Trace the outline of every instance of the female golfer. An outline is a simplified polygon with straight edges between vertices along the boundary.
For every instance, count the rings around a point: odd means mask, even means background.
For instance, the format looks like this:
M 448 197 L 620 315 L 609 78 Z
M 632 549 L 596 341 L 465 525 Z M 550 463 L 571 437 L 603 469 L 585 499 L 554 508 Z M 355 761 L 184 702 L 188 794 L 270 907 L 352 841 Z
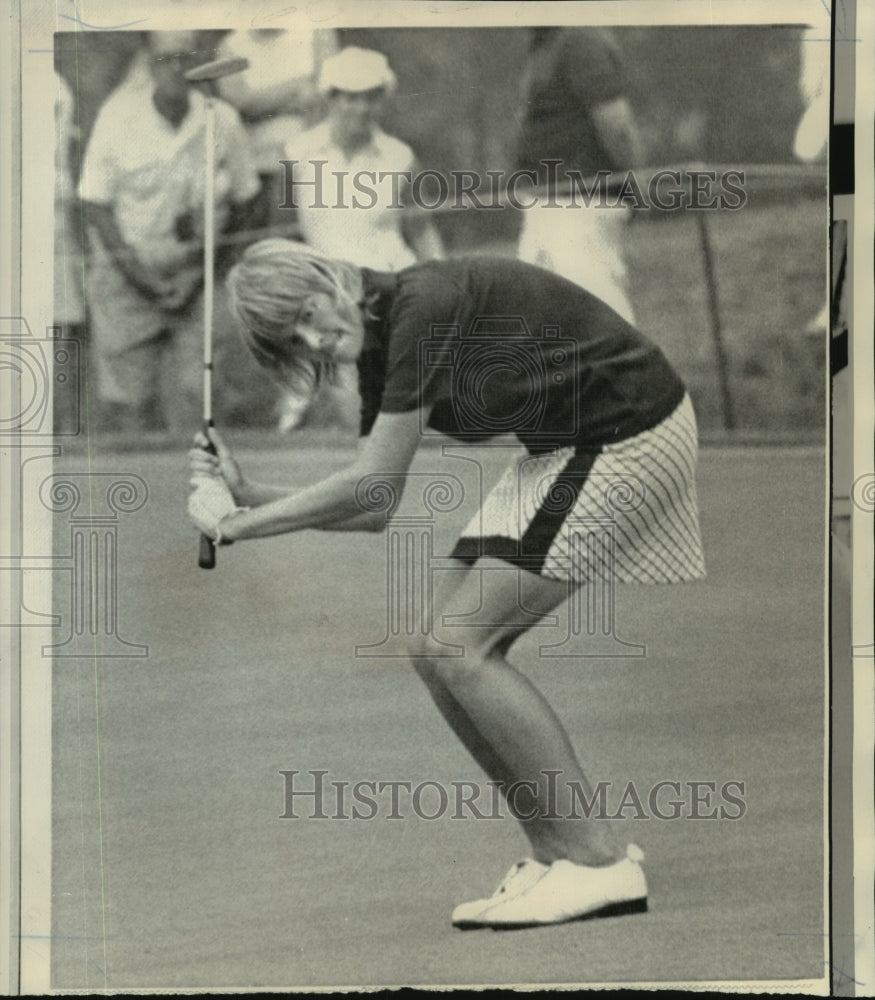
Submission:
M 260 363 L 292 386 L 330 379 L 336 364 L 358 363 L 362 443 L 350 467 L 302 490 L 248 482 L 217 434 L 213 456 L 202 434 L 190 454 L 193 475 L 189 511 L 196 526 L 220 544 L 311 528 L 380 530 L 386 516 L 361 509 L 357 488 L 365 477 L 404 478 L 425 429 L 470 443 L 513 431 L 522 447 L 455 545 L 449 571 L 435 590 L 431 634 L 413 640 L 409 655 L 442 715 L 489 777 L 504 789 L 506 802 L 531 844 L 531 857 L 514 865 L 493 896 L 459 905 L 451 916 L 456 927 L 523 927 L 647 909 L 647 890 L 638 847 L 618 851 L 601 825 L 567 804 L 593 794 L 559 718 L 530 680 L 505 658 L 511 646 L 530 626 L 588 581 L 675 583 L 704 577 L 694 477 L 697 454 L 696 423 L 684 386 L 659 350 L 597 298 L 569 281 L 515 260 L 478 258 L 427 262 L 390 275 L 323 258 L 298 244 L 272 238 L 249 247 L 228 278 L 229 299 L 244 338 Z M 449 604 L 479 608 L 478 624 L 465 629 L 465 656 L 442 657 L 441 622 Z M 614 550 L 587 542 L 586 524 L 613 525 Z

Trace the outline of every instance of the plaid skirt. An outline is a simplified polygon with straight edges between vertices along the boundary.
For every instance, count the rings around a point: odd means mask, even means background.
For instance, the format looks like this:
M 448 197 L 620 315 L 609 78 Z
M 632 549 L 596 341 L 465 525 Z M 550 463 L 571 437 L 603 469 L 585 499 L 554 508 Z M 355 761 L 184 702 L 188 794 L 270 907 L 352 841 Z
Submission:
M 696 418 L 688 395 L 673 413 L 656 426 L 620 443 L 604 445 L 600 451 L 579 451 L 572 446 L 541 455 L 520 454 L 512 461 L 462 534 L 453 551 L 452 556 L 472 565 L 479 557 L 497 558 L 544 577 L 583 584 L 596 579 L 627 583 L 680 583 L 704 578 L 705 567 L 700 534 L 695 477 L 698 444 Z

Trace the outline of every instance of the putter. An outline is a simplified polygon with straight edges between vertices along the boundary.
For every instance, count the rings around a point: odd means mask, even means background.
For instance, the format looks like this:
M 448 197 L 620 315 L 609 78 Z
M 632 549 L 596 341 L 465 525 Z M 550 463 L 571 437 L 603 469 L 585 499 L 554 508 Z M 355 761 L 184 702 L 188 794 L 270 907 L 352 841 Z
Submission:
M 208 85 L 204 88 L 205 104 L 205 162 L 204 231 L 204 307 L 203 382 L 203 430 L 209 441 L 209 429 L 213 426 L 212 407 L 212 360 L 215 247 L 215 110 L 214 97 L 211 89 Z M 187 82 L 209 84 L 218 79 L 244 70 L 250 65 L 246 58 L 228 58 L 208 62 L 192 69 L 185 74 Z M 200 568 L 209 569 L 214 568 L 216 561 L 214 540 L 202 533 L 200 540 L 198 564 Z M 216 452 L 210 440 L 210 451 Z

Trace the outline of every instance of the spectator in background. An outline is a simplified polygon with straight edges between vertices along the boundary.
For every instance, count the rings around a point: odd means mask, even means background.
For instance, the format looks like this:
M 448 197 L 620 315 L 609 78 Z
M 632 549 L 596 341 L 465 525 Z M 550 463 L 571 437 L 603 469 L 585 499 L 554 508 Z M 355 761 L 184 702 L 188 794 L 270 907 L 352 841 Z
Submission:
M 798 123 L 794 139 L 794 154 L 800 160 L 807 163 L 826 159 L 830 115 L 830 38 L 826 36 L 822 27 L 807 28 L 801 35 L 799 88 L 804 105 L 803 115 Z
M 71 146 L 78 134 L 74 116 L 75 103 L 72 92 L 61 74 L 55 73 L 57 92 L 55 106 L 56 139 L 55 158 L 54 223 L 54 286 L 53 311 L 54 323 L 63 338 L 79 341 L 80 349 L 84 340 L 85 307 L 84 298 L 84 263 L 73 213 L 74 185 L 70 170 L 70 158 Z M 67 371 L 63 382 L 55 381 L 54 412 L 54 426 L 57 433 L 76 433 L 79 426 L 79 403 L 80 385 L 77 371 Z M 78 360 L 81 366 L 81 350 Z
M 319 118 L 324 103 L 316 84 L 321 63 L 338 50 L 336 32 L 330 29 L 296 29 L 292 32 L 279 29 L 261 29 L 246 31 L 232 31 L 223 38 L 217 51 L 218 58 L 245 57 L 250 63 L 246 71 L 224 77 L 217 82 L 218 94 L 240 113 L 252 146 L 256 167 L 261 179 L 261 197 L 250 224 L 253 228 L 272 225 L 276 222 L 275 209 L 281 199 L 279 188 L 279 162 L 286 154 L 287 147 L 294 148 L 296 138 Z
M 518 253 L 521 259 L 558 273 L 598 296 L 630 323 L 635 320 L 628 294 L 623 242 L 630 209 L 599 207 L 597 196 L 586 208 L 578 196 L 577 207 L 570 207 L 566 196 L 551 197 L 561 190 L 569 168 L 580 171 L 589 182 L 601 170 L 624 172 L 641 164 L 639 135 L 626 91 L 622 57 L 612 32 L 599 28 L 532 28 L 531 48 L 525 79 L 525 109 L 519 145 L 518 167 L 536 172 L 542 196 L 539 205 L 525 212 Z M 553 176 L 543 162 L 547 160 L 561 161 Z
M 370 172 L 378 178 L 381 172 L 417 172 L 417 162 L 412 148 L 403 141 L 384 132 L 378 123 L 388 94 L 396 87 L 395 76 L 383 53 L 351 46 L 324 61 L 318 87 L 328 98 L 328 115 L 324 121 L 287 144 L 286 159 L 297 161 L 293 169 L 294 180 L 302 184 L 295 199 L 303 239 L 320 254 L 382 271 L 396 271 L 428 259 L 438 259 L 445 255 L 440 237 L 428 216 L 410 206 L 406 184 L 373 184 L 375 203 L 368 207 L 355 207 L 353 177 L 360 172 Z M 285 399 L 278 429 L 290 431 L 302 423 L 310 400 L 289 395 Z M 327 193 L 335 171 L 343 173 L 342 188 L 332 187 L 321 208 L 312 194 L 316 170 L 324 178 Z M 343 422 L 353 426 L 359 416 L 347 413 Z M 351 398 L 342 385 L 334 400 Z M 342 372 L 341 379 L 355 379 L 355 370 Z M 371 195 L 359 198 L 360 203 L 369 204 Z
M 205 100 L 183 77 L 186 71 L 212 55 L 198 52 L 195 32 L 157 32 L 147 36 L 148 75 L 133 73 L 110 95 L 99 112 L 84 159 L 80 190 L 85 206 L 92 255 L 87 290 L 102 426 L 113 429 L 191 428 L 199 422 L 201 408 Z M 235 109 L 216 100 L 215 231 L 240 227 L 259 188 L 248 146 L 248 141 Z
M 826 162 L 830 117 L 830 50 L 829 37 L 824 37 L 823 27 L 807 28 L 801 35 L 799 88 L 804 105 L 804 110 L 796 129 L 793 151 L 797 159 L 804 163 Z M 824 300 L 823 309 L 807 324 L 806 333 L 819 339 L 824 339 L 830 320 L 827 304 Z

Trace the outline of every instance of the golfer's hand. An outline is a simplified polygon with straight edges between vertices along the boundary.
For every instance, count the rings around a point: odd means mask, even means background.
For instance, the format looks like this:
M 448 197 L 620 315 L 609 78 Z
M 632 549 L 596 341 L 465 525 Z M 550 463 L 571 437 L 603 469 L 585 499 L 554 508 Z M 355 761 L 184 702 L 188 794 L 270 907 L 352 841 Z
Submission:
M 237 508 L 231 493 L 220 478 L 208 478 L 203 476 L 192 480 L 194 487 L 188 497 L 188 513 L 193 524 L 205 535 L 217 543 L 221 541 L 221 530 L 220 525 L 223 520 L 236 512 Z
M 240 495 L 246 484 L 245 478 L 237 462 L 215 428 L 209 428 L 209 440 L 204 432 L 198 432 L 194 439 L 195 447 L 189 451 L 189 463 L 191 475 L 191 485 L 196 487 L 198 478 L 221 478 L 234 497 L 235 501 L 240 502 Z M 209 449 L 211 441 L 216 451 L 214 455 Z

